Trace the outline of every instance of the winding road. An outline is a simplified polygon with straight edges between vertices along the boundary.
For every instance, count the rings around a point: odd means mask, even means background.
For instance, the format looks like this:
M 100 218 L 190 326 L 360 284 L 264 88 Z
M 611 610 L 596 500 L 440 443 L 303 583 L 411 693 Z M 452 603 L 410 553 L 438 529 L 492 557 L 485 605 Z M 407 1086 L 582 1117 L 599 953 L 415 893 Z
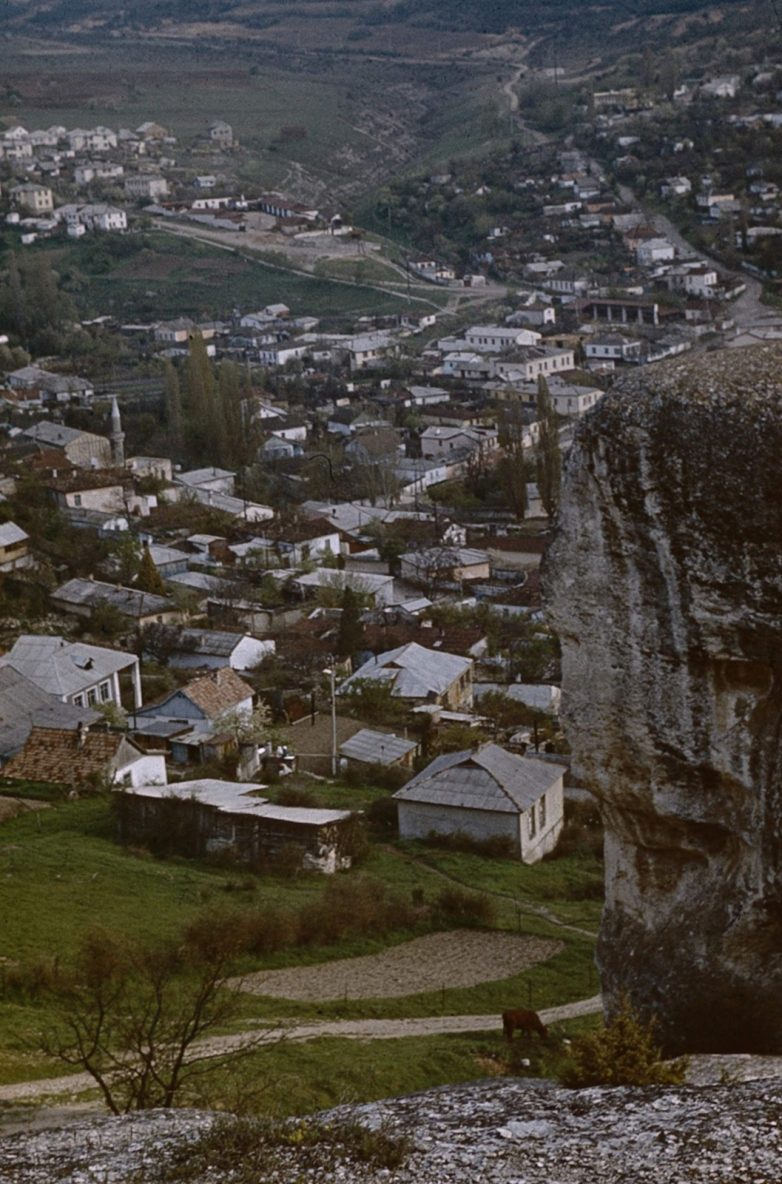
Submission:
M 361 1019 L 302 1024 L 284 1023 L 274 1027 L 245 1030 L 239 1033 L 211 1038 L 197 1045 L 199 1056 L 219 1057 L 282 1042 L 306 1042 L 325 1037 L 360 1040 L 395 1039 L 475 1032 L 495 1031 L 499 1035 L 502 1026 L 497 1013 L 489 1015 L 436 1016 L 401 1019 Z M 94 1081 L 86 1072 L 70 1075 L 0 1086 L 0 1104 L 37 1101 L 65 1095 L 74 1096 L 96 1087 Z M 602 1009 L 602 998 L 599 994 L 590 998 L 540 1011 L 541 1017 L 546 1024 L 599 1013 Z

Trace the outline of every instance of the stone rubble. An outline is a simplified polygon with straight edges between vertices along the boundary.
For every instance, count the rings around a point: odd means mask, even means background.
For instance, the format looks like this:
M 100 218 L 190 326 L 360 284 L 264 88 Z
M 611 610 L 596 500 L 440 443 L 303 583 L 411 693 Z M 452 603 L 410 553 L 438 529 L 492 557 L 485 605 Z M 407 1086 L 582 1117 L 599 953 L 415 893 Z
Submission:
M 564 1089 L 544 1080 L 492 1079 L 363 1105 L 338 1107 L 320 1118 L 357 1120 L 372 1129 L 408 1135 L 414 1148 L 405 1164 L 397 1169 L 372 1169 L 343 1160 L 304 1170 L 294 1150 L 286 1151 L 285 1165 L 270 1176 L 259 1175 L 257 1184 L 338 1184 L 391 1184 L 682 1184 L 778 1184 L 782 1179 L 782 1081 L 770 1080 L 697 1087 Z M 115 1118 L 101 1118 L 50 1131 L 12 1135 L 0 1141 L 0 1180 L 5 1184 L 159 1184 L 173 1151 L 192 1142 L 220 1116 L 196 1111 L 156 1111 Z M 199 1179 L 196 1184 L 230 1184 L 231 1177 L 217 1166 Z

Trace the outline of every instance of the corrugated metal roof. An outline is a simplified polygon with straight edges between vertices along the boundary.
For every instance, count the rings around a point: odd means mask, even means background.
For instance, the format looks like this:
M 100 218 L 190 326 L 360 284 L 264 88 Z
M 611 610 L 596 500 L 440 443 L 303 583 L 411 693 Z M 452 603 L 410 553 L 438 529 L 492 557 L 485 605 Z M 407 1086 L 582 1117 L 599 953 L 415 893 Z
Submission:
M 516 813 L 527 809 L 563 777 L 566 770 L 561 766 L 511 754 L 496 744 L 487 744 L 478 749 L 440 756 L 394 795 L 398 799 L 458 808 L 483 810 L 506 813 Z
M 76 694 L 117 672 L 133 667 L 137 662 L 135 656 L 108 648 L 77 642 L 69 642 L 57 635 L 20 635 L 9 652 L 0 659 L 0 667 L 10 666 L 46 692 L 61 697 Z
M 25 540 L 29 538 L 26 532 L 12 522 L 8 522 L 0 525 L 0 546 L 5 547 Z
M 427 649 L 414 641 L 393 650 L 382 653 L 359 668 L 338 690 L 343 693 L 360 680 L 391 682 L 393 697 L 415 699 L 425 698 L 430 694 L 444 694 L 452 684 L 472 667 L 472 660 L 449 653 Z
M 368 729 L 362 729 L 340 746 L 339 751 L 343 757 L 370 764 L 390 765 L 402 759 L 417 748 L 417 743 L 392 734 L 388 734 Z
M 259 783 L 236 783 L 211 779 L 200 779 L 161 786 L 149 785 L 124 790 L 128 795 L 161 798 L 195 799 L 222 812 L 248 814 L 290 824 L 320 827 L 342 821 L 351 817 L 351 811 L 277 806 L 260 797 L 251 796 L 253 792 L 265 788 Z

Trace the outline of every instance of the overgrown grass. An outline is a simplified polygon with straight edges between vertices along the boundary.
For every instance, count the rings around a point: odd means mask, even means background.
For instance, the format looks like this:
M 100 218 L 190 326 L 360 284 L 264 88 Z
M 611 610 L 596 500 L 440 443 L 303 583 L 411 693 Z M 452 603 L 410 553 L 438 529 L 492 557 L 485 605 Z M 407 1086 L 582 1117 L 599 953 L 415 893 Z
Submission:
M 281 300 L 298 313 L 334 318 L 397 312 L 409 304 L 405 296 L 379 291 L 360 283 L 336 283 L 325 277 L 300 275 L 270 265 L 244 246 L 243 240 L 237 234 L 236 249 L 240 254 L 165 232 L 152 232 L 137 240 L 141 249 L 126 258 L 101 258 L 99 271 L 94 269 L 95 257 L 89 253 L 90 244 L 85 242 L 66 248 L 43 244 L 37 249 L 48 253 L 85 316 L 109 312 L 120 317 L 160 318 L 181 315 L 200 317 L 224 315 L 233 307 L 256 308 Z
M 381 883 L 399 904 L 399 928 L 349 925 L 325 943 L 314 940 L 245 950 L 239 972 L 296 965 L 374 953 L 431 929 L 436 899 L 459 883 L 495 909 L 494 928 L 564 940 L 562 952 L 519 976 L 466 988 L 450 988 L 445 980 L 440 989 L 401 998 L 307 1003 L 246 995 L 240 1022 L 291 1019 L 421 1016 L 443 1014 L 489 1014 L 515 1004 L 539 1009 L 590 995 L 596 990 L 592 938 L 565 930 L 525 907 L 544 901 L 557 914 L 584 921 L 584 904 L 595 907 L 597 902 L 573 902 L 566 897 L 595 875 L 595 864 L 575 857 L 527 868 L 513 862 L 434 850 L 421 845 L 374 844 L 360 873 L 336 880 L 312 874 L 280 879 L 178 859 L 159 860 L 117 845 L 109 802 L 102 797 L 75 802 L 55 801 L 49 808 L 15 818 L 0 828 L 0 912 L 4 919 L 0 940 L 0 977 L 12 979 L 17 963 L 41 964 L 42 970 L 70 959 L 84 932 L 97 925 L 148 942 L 179 936 L 206 908 L 249 920 L 276 910 L 300 915 L 340 884 Z M 16 993 L 0 1004 L 0 1080 L 23 1080 L 57 1072 L 56 1067 L 31 1051 L 33 1034 L 47 1020 L 44 1002 Z M 369 789 L 315 784 L 318 799 L 330 805 L 357 805 L 373 794 Z M 21 795 L 35 792 L 35 787 L 17 786 Z M 440 925 L 457 924 L 454 913 Z

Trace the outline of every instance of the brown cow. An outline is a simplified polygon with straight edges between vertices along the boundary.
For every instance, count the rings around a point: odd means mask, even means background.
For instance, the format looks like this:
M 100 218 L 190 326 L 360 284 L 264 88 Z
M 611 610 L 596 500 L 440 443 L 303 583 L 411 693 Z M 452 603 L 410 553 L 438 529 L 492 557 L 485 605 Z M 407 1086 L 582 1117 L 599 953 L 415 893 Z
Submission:
M 512 1040 L 514 1031 L 518 1029 L 523 1033 L 530 1035 L 536 1031 L 542 1039 L 546 1039 L 548 1035 L 547 1027 L 543 1023 L 539 1016 L 535 1011 L 524 1009 L 515 1009 L 502 1012 L 502 1022 L 504 1035 L 508 1042 Z

